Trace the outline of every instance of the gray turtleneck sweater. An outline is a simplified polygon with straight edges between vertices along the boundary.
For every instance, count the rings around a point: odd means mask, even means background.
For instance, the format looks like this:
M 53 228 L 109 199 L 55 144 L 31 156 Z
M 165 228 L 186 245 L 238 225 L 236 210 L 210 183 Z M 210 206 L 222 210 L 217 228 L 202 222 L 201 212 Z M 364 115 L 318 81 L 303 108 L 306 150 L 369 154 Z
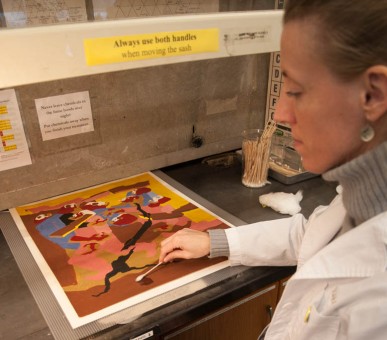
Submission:
M 385 142 L 372 150 L 346 163 L 323 174 L 323 178 L 328 181 L 337 181 L 343 187 L 343 203 L 349 218 L 354 226 L 356 226 L 377 215 L 387 210 L 387 142 Z M 229 248 L 226 236 L 224 230 L 220 229 L 209 230 L 211 244 L 210 257 L 225 256 L 229 256 Z

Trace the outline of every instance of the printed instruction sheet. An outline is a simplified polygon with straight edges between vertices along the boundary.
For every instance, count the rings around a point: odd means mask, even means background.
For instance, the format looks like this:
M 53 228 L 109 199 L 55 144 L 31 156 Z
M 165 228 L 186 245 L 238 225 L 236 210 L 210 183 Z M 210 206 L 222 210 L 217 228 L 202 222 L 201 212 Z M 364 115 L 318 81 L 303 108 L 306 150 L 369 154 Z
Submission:
M 16 96 L 15 90 L 10 89 L 0 91 L 0 171 L 6 170 L 31 164 L 31 158 L 22 122 L 19 108 Z
M 67 94 L 37 99 L 35 101 L 43 141 L 64 137 L 87 132 L 94 131 L 94 128 L 89 93 L 88 91 Z

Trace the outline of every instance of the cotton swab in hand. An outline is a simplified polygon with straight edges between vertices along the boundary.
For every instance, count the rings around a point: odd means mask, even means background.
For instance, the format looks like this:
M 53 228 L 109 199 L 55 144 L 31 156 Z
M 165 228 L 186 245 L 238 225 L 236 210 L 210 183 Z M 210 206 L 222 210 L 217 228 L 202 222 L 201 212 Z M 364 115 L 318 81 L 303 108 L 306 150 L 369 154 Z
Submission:
M 140 282 L 142 280 L 150 273 L 162 264 L 164 264 L 163 262 L 159 262 L 159 263 L 145 273 L 141 275 L 138 276 L 135 280 L 136 282 Z

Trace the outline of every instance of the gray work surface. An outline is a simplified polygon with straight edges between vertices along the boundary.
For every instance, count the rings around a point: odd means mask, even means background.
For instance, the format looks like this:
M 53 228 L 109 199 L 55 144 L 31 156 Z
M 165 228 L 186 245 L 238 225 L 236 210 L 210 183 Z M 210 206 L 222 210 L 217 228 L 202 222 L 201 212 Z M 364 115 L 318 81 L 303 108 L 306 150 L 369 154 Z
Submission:
M 264 193 L 281 191 L 294 193 L 300 189 L 304 191 L 304 198 L 301 204 L 303 213 L 307 218 L 316 206 L 329 203 L 335 195 L 335 183 L 326 183 L 320 177 L 312 178 L 303 182 L 286 186 L 275 181 L 261 189 L 252 189 L 244 187 L 240 180 L 241 175 L 239 163 L 227 168 L 219 167 L 210 167 L 198 161 L 191 162 L 163 169 L 163 173 L 190 189 L 213 204 L 247 223 L 271 219 L 283 218 L 284 216 L 268 208 L 262 208 L 258 202 L 258 196 Z M 295 268 L 283 268 L 253 267 L 248 269 L 235 267 L 229 269 L 229 278 L 208 287 L 197 293 L 167 304 L 160 308 L 150 311 L 131 323 L 114 327 L 94 336 L 93 338 L 106 339 L 130 338 L 152 329 L 155 333 L 162 335 L 188 324 L 196 318 L 211 312 L 231 302 L 241 298 L 262 287 L 285 277 L 293 272 Z M 0 339 L 49 339 L 53 337 L 22 276 L 6 242 L 2 234 L 0 234 L 0 300 Z

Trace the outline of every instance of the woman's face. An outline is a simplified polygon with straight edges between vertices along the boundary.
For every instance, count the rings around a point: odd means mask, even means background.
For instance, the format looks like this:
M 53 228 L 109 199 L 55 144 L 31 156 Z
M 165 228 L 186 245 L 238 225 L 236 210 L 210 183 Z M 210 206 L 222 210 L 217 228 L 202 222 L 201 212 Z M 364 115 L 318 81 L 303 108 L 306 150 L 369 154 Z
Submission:
M 279 122 L 288 124 L 291 128 L 294 141 L 294 147 L 302 157 L 303 164 L 306 170 L 316 173 L 322 173 L 332 168 L 342 164 L 363 152 L 363 144 L 360 139 L 360 130 L 366 123 L 361 104 L 362 93 L 361 78 L 345 83 L 337 79 L 323 63 L 319 53 L 320 46 L 315 43 L 317 38 L 314 24 L 295 21 L 287 23 L 284 27 L 281 42 L 281 67 L 283 74 L 284 83 L 281 89 L 281 96 L 276 108 L 274 119 Z

